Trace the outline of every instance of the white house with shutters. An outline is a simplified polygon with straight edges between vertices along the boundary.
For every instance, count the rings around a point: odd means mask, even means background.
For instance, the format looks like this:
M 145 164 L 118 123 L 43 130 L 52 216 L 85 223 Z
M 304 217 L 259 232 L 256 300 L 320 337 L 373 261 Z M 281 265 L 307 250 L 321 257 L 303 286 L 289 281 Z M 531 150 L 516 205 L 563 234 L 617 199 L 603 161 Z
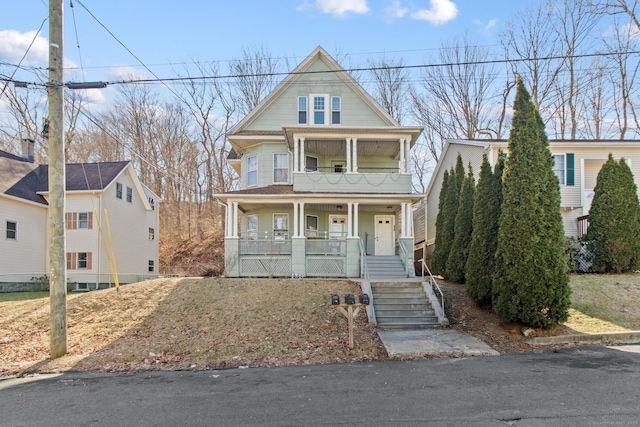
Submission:
M 640 175 L 640 141 L 636 140 L 549 140 L 549 147 L 555 161 L 554 170 L 559 179 L 561 194 L 561 206 L 565 235 L 579 238 L 585 234 L 588 226 L 588 217 L 598 173 L 610 154 L 617 160 L 624 158 L 631 168 L 638 186 Z M 497 161 L 500 150 L 508 155 L 508 140 L 448 140 L 445 145 L 433 173 L 422 206 L 415 213 L 416 243 L 416 250 L 421 252 L 428 259 L 434 248 L 436 231 L 435 224 L 437 218 L 439 197 L 444 171 L 451 169 L 460 153 L 466 169 L 470 161 L 477 182 L 483 154 L 487 154 L 492 167 Z
M 323 48 L 319 46 L 291 72 L 263 101 L 230 131 L 228 138 L 232 148 L 227 160 L 240 176 L 240 190 L 215 195 L 226 208 L 225 255 L 227 276 L 361 277 L 365 258 L 377 256 L 400 258 L 405 276 L 412 267 L 413 232 L 410 206 L 422 196 L 413 193 L 410 161 L 411 149 L 422 131 L 421 127 L 400 126 Z
M 69 290 L 90 290 L 114 284 L 113 267 L 117 271 L 120 283 L 129 283 L 158 276 L 158 241 L 159 197 L 140 182 L 130 162 L 116 162 L 66 164 L 66 265 Z M 17 156 L 0 150 L 0 219 L 3 231 L 0 241 L 0 291 L 32 289 L 48 272 L 48 166 L 33 164 L 33 142 L 25 141 L 24 156 Z

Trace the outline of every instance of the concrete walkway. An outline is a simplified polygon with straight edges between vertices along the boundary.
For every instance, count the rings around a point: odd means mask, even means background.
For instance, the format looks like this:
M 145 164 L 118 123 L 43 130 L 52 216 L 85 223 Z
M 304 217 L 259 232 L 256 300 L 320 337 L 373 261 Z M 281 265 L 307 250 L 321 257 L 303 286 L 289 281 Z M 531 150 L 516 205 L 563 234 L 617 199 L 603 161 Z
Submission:
M 417 330 L 379 330 L 378 334 L 386 349 L 389 356 L 392 357 L 415 355 L 445 355 L 466 357 L 475 356 L 497 356 L 499 353 L 480 340 L 452 329 L 421 329 Z

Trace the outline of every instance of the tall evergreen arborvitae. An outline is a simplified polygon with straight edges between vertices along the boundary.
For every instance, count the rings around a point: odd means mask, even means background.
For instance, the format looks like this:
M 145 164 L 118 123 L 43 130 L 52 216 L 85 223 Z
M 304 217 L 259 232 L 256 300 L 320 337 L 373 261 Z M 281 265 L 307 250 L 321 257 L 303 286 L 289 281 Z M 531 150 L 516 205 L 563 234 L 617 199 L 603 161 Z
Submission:
M 640 205 L 637 194 L 637 189 L 632 172 L 624 159 L 616 162 L 610 153 L 608 160 L 603 166 L 598 174 L 594 197 L 589 214 L 589 226 L 585 240 L 589 241 L 589 247 L 594 256 L 593 266 L 596 271 L 605 272 L 621 272 L 628 271 L 638 266 L 640 262 Z
M 445 221 L 445 210 L 444 208 L 446 195 L 448 190 L 449 183 L 451 183 L 449 171 L 445 170 L 443 176 L 442 184 L 439 196 L 438 212 L 435 225 L 436 227 L 435 248 L 431 258 L 431 269 L 434 273 L 439 274 L 444 271 L 445 265 L 442 261 L 443 260 L 442 251 L 443 250 L 438 248 L 444 248 L 444 232 L 440 232 L 444 227 L 443 225 Z
M 471 299 L 481 306 L 491 306 L 492 292 L 492 285 L 495 263 L 495 255 L 497 246 L 498 224 L 501 210 L 502 196 L 502 175 L 504 168 L 504 159 L 500 151 L 496 166 L 493 174 L 486 153 L 483 157 L 476 193 L 473 215 L 473 228 L 468 259 L 466 267 L 466 290 Z
M 464 283 L 466 264 L 469 253 L 470 242 L 473 225 L 473 210 L 475 194 L 475 181 L 471 164 L 469 164 L 467 176 L 463 180 L 459 201 L 459 205 L 455 220 L 454 235 L 454 239 L 449 254 L 446 266 L 447 278 L 453 282 Z
M 509 155 L 506 161 L 503 182 L 503 200 L 499 226 L 495 276 L 493 286 L 493 310 L 506 321 L 518 321 L 534 327 L 550 328 L 567 319 L 570 302 L 570 291 L 565 252 L 563 223 L 560 211 L 561 202 L 559 182 L 553 171 L 553 160 L 542 120 L 521 80 L 518 79 L 514 110 L 508 148 Z
M 433 260 L 432 264 L 434 273 L 447 277 L 446 266 L 451 246 L 453 244 L 455 227 L 455 218 L 457 213 L 461 188 L 465 173 L 462 159 L 460 154 L 458 154 L 456 165 L 450 170 L 442 207 L 438 214 L 438 218 L 442 215 L 441 227 L 436 229 L 436 242 L 432 258 Z M 441 196 L 444 189 L 441 189 Z

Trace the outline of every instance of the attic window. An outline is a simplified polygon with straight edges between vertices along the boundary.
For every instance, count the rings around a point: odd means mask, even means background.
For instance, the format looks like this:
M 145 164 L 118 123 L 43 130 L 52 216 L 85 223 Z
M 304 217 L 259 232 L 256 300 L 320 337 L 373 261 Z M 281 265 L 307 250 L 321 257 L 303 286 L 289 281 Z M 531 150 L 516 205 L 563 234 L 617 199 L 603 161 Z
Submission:
M 325 124 L 325 96 L 313 96 L 313 104 L 314 124 Z
M 307 97 L 305 96 L 302 96 L 298 97 L 298 124 L 307 124 Z
M 331 100 L 331 108 L 332 120 L 332 124 L 340 124 L 341 122 L 341 98 L 339 97 L 332 97 Z

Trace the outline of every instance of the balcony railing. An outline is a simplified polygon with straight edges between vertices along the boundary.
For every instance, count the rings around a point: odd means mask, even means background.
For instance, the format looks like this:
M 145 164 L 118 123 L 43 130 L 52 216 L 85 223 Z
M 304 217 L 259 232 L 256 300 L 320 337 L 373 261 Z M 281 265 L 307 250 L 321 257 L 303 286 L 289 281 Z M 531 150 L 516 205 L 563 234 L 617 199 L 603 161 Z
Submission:
M 262 240 L 242 239 L 239 242 L 239 255 L 291 255 L 292 250 L 291 241 L 290 239 L 266 239 Z
M 360 168 L 354 173 L 346 173 L 344 169 L 336 170 L 332 167 L 330 171 L 293 172 L 293 191 L 308 192 L 324 191 L 334 193 L 379 193 L 410 194 L 412 190 L 412 178 L 410 173 L 399 173 L 398 168 Z

